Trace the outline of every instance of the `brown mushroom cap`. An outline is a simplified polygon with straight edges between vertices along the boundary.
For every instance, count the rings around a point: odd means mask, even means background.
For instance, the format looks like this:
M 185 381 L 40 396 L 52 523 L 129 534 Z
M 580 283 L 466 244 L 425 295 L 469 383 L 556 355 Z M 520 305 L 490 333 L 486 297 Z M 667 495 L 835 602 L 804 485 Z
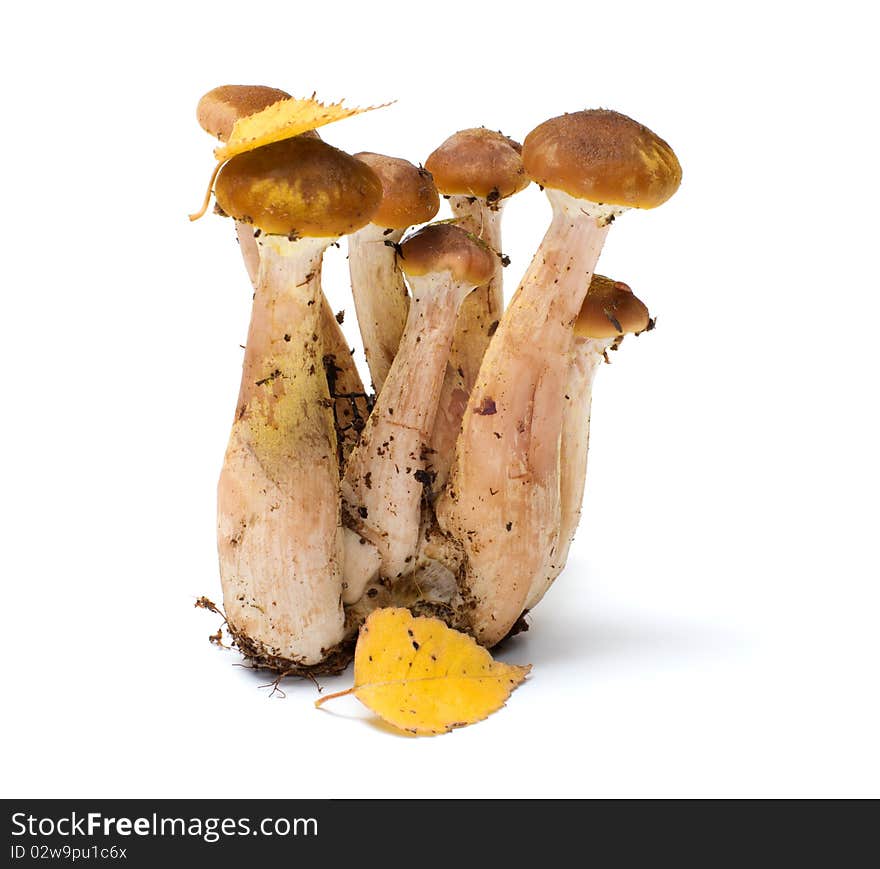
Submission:
M 439 196 L 430 173 L 406 160 L 370 152 L 361 152 L 353 156 L 369 166 L 380 179 L 383 190 L 382 200 L 371 221 L 379 227 L 402 229 L 431 220 L 439 209 Z
M 290 94 L 278 89 L 259 85 L 226 85 L 215 88 L 204 95 L 199 101 L 197 108 L 197 119 L 202 128 L 222 141 L 227 141 L 231 133 L 235 121 L 242 117 L 258 112 L 281 100 L 290 98 Z
M 630 287 L 624 283 L 594 273 L 586 298 L 575 323 L 574 332 L 578 337 L 601 339 L 618 337 L 628 333 L 635 333 L 643 331 L 649 327 L 650 319 L 648 309 L 633 293 Z
M 366 164 L 316 138 L 300 136 L 268 145 L 233 157 L 221 168 L 215 183 L 215 197 L 220 208 L 235 219 L 250 223 L 266 233 L 295 237 L 337 237 L 357 230 L 368 223 L 381 201 L 382 187 L 379 178 Z
M 680 185 L 682 172 L 677 158 L 669 145 L 647 128 L 627 116 L 610 110 L 598 109 L 565 114 L 542 123 L 526 137 L 523 148 L 523 161 L 527 174 L 542 186 L 561 190 L 572 196 L 603 204 L 643 208 L 655 208 L 673 195 Z
M 501 133 L 483 128 L 473 128 L 460 131 L 452 135 L 428 157 L 425 166 L 432 174 L 438 190 L 445 195 L 464 195 L 495 200 L 510 196 L 528 186 L 529 180 L 523 167 L 521 145 Z
M 451 270 L 454 280 L 476 286 L 486 283 L 494 273 L 496 257 L 487 245 L 465 230 L 451 223 L 437 223 L 428 225 L 406 239 L 401 246 L 400 268 L 409 276 L 418 276 Z

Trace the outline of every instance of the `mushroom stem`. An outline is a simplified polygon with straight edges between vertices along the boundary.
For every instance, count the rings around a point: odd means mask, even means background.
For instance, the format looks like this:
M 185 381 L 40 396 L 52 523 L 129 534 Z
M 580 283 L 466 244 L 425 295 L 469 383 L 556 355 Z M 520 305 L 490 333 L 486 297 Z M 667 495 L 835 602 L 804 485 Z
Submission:
M 463 386 L 469 395 L 475 383 L 483 357 L 504 310 L 501 250 L 501 220 L 505 199 L 488 204 L 487 199 L 453 195 L 448 200 L 458 225 L 481 240 L 498 255 L 493 274 L 487 283 L 477 288 L 466 299 L 462 305 L 457 322 L 450 355 L 450 367 L 463 370 Z
M 474 286 L 455 281 L 450 270 L 409 277 L 412 297 L 405 329 L 398 350 L 359 444 L 350 457 L 342 485 L 343 496 L 361 534 L 378 547 L 382 561 L 382 575 L 395 578 L 411 570 L 418 542 L 423 485 L 429 478 L 426 471 L 426 447 L 432 428 L 457 314 L 461 303 Z
M 320 331 L 322 336 L 324 353 L 323 362 L 327 370 L 330 395 L 334 405 L 334 415 L 337 431 L 340 469 L 359 439 L 359 435 L 369 415 L 369 408 L 366 394 L 347 341 L 325 295 L 320 292 Z M 256 290 L 259 273 L 260 250 L 254 230 L 250 224 L 237 220 L 235 224 L 238 241 L 244 263 L 252 284 Z M 315 278 L 320 288 L 321 276 L 321 262 L 319 259 Z
M 363 595 L 368 585 L 378 577 L 380 566 L 380 559 L 377 548 L 351 529 L 344 527 L 343 532 L 344 549 L 343 602 L 347 606 L 357 603 Z
M 566 564 L 570 548 L 580 518 L 585 486 L 589 440 L 592 388 L 596 373 L 605 359 L 606 352 L 618 338 L 598 339 L 575 337 L 564 397 L 563 418 L 560 442 L 560 516 L 558 545 L 549 560 L 546 573 L 538 573 L 523 608 L 531 609 L 539 602 Z
M 357 442 L 370 412 L 368 399 L 346 338 L 340 327 L 325 295 L 321 292 L 320 311 L 320 328 L 324 352 L 323 362 L 327 373 L 328 385 L 333 405 L 338 440 L 340 472 Z M 320 263 L 316 280 L 320 281 Z
M 490 647 L 503 638 L 519 616 L 547 552 L 552 553 L 558 544 L 560 513 L 559 442 L 563 419 L 562 407 L 574 326 L 608 230 L 606 213 L 599 207 L 585 212 L 585 201 L 548 188 L 554 218 L 486 353 L 463 420 L 448 488 L 436 506 L 440 525 L 464 546 L 467 558 L 466 583 L 474 603 L 472 626 L 480 642 Z
M 374 390 L 377 394 L 381 391 L 396 354 L 406 325 L 409 303 L 406 285 L 396 262 L 396 247 L 404 233 L 404 229 L 388 229 L 371 223 L 349 236 L 348 241 L 350 278 L 357 316 Z
M 453 194 L 448 200 L 457 224 L 481 240 L 498 255 L 493 274 L 487 283 L 475 289 L 464 301 L 459 313 L 440 396 L 434 428 L 431 434 L 432 466 L 435 476 L 432 486 L 435 492 L 441 491 L 447 479 L 466 406 L 478 374 L 481 363 L 504 309 L 502 265 L 500 253 L 502 199 L 489 206 L 486 199 Z
M 344 616 L 341 603 L 342 533 L 339 517 L 338 472 L 335 430 L 322 358 L 319 271 L 321 256 L 330 238 L 306 238 L 292 242 L 280 236 L 263 236 L 259 242 L 260 262 L 237 410 L 218 486 L 218 542 L 225 611 L 233 634 L 245 638 L 258 657 L 288 660 L 292 666 L 318 664 L 328 651 L 344 638 Z
M 256 289 L 259 277 L 260 257 L 260 252 L 255 235 L 254 227 L 249 223 L 239 220 L 235 220 L 235 227 L 236 235 L 243 261 L 252 286 Z

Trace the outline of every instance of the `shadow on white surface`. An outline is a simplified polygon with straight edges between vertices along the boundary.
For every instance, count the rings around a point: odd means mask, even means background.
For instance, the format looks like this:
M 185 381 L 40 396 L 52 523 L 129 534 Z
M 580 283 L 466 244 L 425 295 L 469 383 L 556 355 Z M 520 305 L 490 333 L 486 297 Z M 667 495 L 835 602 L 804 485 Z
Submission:
M 598 658 L 619 660 L 649 657 L 684 657 L 716 655 L 724 656 L 748 646 L 747 638 L 728 631 L 712 630 L 703 626 L 682 621 L 652 621 L 643 616 L 631 618 L 612 618 L 602 615 L 589 615 L 577 620 L 565 615 L 552 619 L 547 612 L 530 618 L 531 629 L 521 640 L 514 638 L 499 650 L 499 657 L 514 656 L 522 650 L 533 664 L 546 664 L 561 660 L 594 663 Z
M 759 641 L 729 623 L 701 621 L 643 605 L 629 606 L 626 600 L 616 599 L 612 607 L 601 595 L 602 577 L 592 577 L 578 589 L 570 587 L 575 576 L 590 576 L 590 568 L 585 562 L 573 559 L 536 609 L 528 614 L 529 630 L 506 641 L 495 653 L 502 660 L 523 660 L 537 666 L 562 662 L 589 665 L 623 663 L 648 659 L 653 662 L 719 659 L 748 652 Z

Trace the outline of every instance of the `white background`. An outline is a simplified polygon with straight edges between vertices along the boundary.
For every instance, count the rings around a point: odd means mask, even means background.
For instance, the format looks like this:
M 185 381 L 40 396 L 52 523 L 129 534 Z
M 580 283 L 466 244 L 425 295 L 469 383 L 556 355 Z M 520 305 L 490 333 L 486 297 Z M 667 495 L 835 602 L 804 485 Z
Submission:
M 5 11 L 2 44 L 2 450 L 3 792 L 5 796 L 859 795 L 880 793 L 878 670 L 878 359 L 876 48 L 863 3 L 589 3 L 389 5 L 337 3 L 14 4 Z M 382 151 L 420 161 L 455 129 L 484 124 L 520 138 L 545 118 L 586 107 L 611 106 L 644 122 L 674 145 L 685 171 L 680 193 L 657 211 L 626 214 L 613 227 L 599 270 L 629 283 L 658 316 L 658 330 L 626 344 L 597 380 L 585 514 L 568 569 L 532 618 L 532 630 L 503 651 L 504 660 L 535 665 L 529 680 L 491 720 L 438 738 L 411 739 L 390 734 L 350 697 L 317 712 L 312 684 L 288 682 L 284 700 L 207 641 L 219 619 L 192 607 L 197 595 L 220 599 L 214 540 L 214 488 L 233 411 L 251 295 L 229 223 L 214 216 L 189 224 L 212 166 L 212 140 L 195 124 L 194 107 L 200 94 L 221 83 L 261 83 L 358 105 L 397 99 L 394 106 L 326 128 L 325 137 L 339 148 Z M 534 186 L 511 202 L 504 222 L 512 291 L 547 223 L 549 209 Z M 344 250 L 329 252 L 325 283 L 335 307 L 349 307 Z M 323 683 L 332 691 L 350 685 L 350 673 Z

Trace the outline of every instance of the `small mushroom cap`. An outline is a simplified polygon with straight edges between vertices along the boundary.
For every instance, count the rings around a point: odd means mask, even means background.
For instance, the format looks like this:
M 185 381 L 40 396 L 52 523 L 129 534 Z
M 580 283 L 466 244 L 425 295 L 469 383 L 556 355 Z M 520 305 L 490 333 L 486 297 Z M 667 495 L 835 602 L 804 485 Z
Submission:
M 628 333 L 636 333 L 646 330 L 650 324 L 650 316 L 647 308 L 634 294 L 627 284 L 594 273 L 586 298 L 575 323 L 574 332 L 579 337 L 600 339 L 618 337 Z
M 235 219 L 250 223 L 265 233 L 296 237 L 337 237 L 357 230 L 369 222 L 381 201 L 382 187 L 379 178 L 366 164 L 314 137 L 298 136 L 237 155 L 228 161 L 219 172 L 215 184 L 215 197 L 220 208 Z
M 401 247 L 400 267 L 409 276 L 419 276 L 451 270 L 454 279 L 462 284 L 482 285 L 491 278 L 495 271 L 496 256 L 487 245 L 468 232 L 452 223 L 435 223 L 424 227 L 404 241 Z
M 473 128 L 460 131 L 451 136 L 428 157 L 425 166 L 432 174 L 438 190 L 445 195 L 464 195 L 497 200 L 513 195 L 528 186 L 529 180 L 523 167 L 522 145 L 498 132 L 482 128 Z
M 380 179 L 383 190 L 382 200 L 371 221 L 379 227 L 402 229 L 431 220 L 439 209 L 439 196 L 430 172 L 416 166 L 407 160 L 369 152 L 361 152 L 353 156 L 369 166 Z
M 652 208 L 660 205 L 673 195 L 680 185 L 682 173 L 678 159 L 668 144 L 647 128 L 627 116 L 610 110 L 598 109 L 565 114 L 542 123 L 526 137 L 523 148 L 523 161 L 527 174 L 542 186 L 561 190 L 572 196 L 603 204 L 642 208 Z
M 242 117 L 258 112 L 279 101 L 290 98 L 290 94 L 278 89 L 259 85 L 226 85 L 215 88 L 204 95 L 199 101 L 197 108 L 197 119 L 202 128 L 222 141 L 227 141 L 231 133 L 235 121 Z

